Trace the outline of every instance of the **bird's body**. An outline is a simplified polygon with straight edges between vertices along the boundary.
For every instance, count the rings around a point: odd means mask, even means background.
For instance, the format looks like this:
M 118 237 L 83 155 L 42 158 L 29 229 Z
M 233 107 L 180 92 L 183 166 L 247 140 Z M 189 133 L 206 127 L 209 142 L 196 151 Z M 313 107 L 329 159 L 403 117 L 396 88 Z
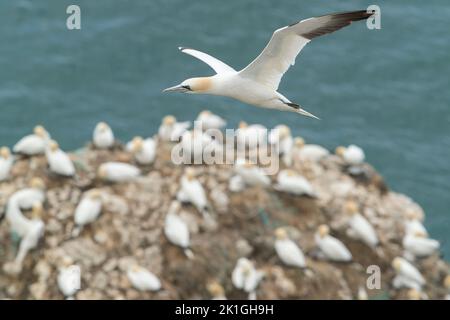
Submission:
M 338 147 L 336 150 L 337 155 L 341 157 L 347 165 L 354 166 L 359 165 L 363 163 L 365 158 L 365 154 L 363 150 L 359 147 L 355 145 L 350 145 L 347 147 Z
M 412 254 L 416 257 L 426 257 L 431 255 L 439 250 L 440 244 L 437 240 L 428 238 L 421 234 L 406 234 L 403 239 L 402 243 L 404 248 L 408 253 Z
M 111 148 L 114 144 L 114 135 L 112 129 L 106 123 L 102 122 L 101 122 L 96 125 L 96 126 L 93 133 L 93 142 L 94 146 L 100 149 Z
M 15 201 L 20 209 L 24 209 L 27 210 L 32 208 L 37 202 L 42 204 L 45 200 L 45 194 L 44 190 L 45 186 L 43 181 L 39 178 L 33 178 L 30 183 L 30 187 L 25 188 L 17 191 L 10 196 L 10 201 Z
M 74 216 L 75 224 L 79 227 L 89 224 L 96 220 L 100 214 L 102 209 L 102 200 L 101 195 L 99 191 L 94 189 L 87 192 L 78 204 L 75 210 Z
M 226 125 L 226 121 L 222 118 L 219 116 L 214 114 L 207 110 L 203 110 L 198 116 L 195 123 L 196 124 L 195 128 L 200 128 L 203 130 L 216 129 L 220 129 Z
M 270 186 L 271 181 L 265 171 L 261 168 L 255 165 L 245 161 L 244 159 L 237 159 L 236 163 L 235 168 L 236 173 L 240 176 L 245 185 L 252 186 L 259 186 L 266 187 Z
M 267 45 L 258 57 L 242 70 L 238 71 L 219 60 L 203 52 L 187 48 L 179 48 L 183 52 L 189 54 L 208 64 L 217 74 L 213 76 L 187 79 L 179 85 L 167 89 L 164 91 L 172 91 L 207 94 L 229 97 L 258 107 L 295 112 L 307 116 L 317 118 L 297 105 L 278 92 L 278 87 L 283 75 L 295 61 L 296 57 L 305 45 L 316 37 L 333 32 L 348 25 L 353 21 L 364 20 L 372 15 L 363 10 L 351 12 L 332 14 L 303 20 L 285 27 L 276 30 Z
M 50 171 L 56 174 L 67 177 L 75 175 L 75 168 L 73 163 L 69 156 L 63 151 L 59 148 L 58 144 L 54 142 L 50 142 L 48 147 L 46 151 L 46 156 Z
M 377 246 L 379 241 L 376 233 L 373 227 L 365 217 L 358 213 L 354 213 L 349 219 L 348 223 L 352 234 L 355 238 L 359 239 L 369 246 L 373 247 Z
M 275 250 L 278 256 L 285 265 L 301 268 L 305 268 L 305 258 L 303 253 L 299 247 L 290 239 L 277 239 L 275 242 Z
M 239 258 L 237 263 L 232 273 L 232 282 L 235 287 L 239 289 L 243 290 L 248 293 L 251 300 L 255 299 L 255 291 L 260 282 L 264 276 L 264 271 L 256 270 L 252 262 L 246 258 Z
M 190 126 L 190 122 L 177 122 L 176 118 L 170 115 L 164 117 L 161 125 L 158 130 L 158 135 L 161 140 L 167 142 L 174 141 L 178 141 L 183 134 Z
M 41 154 L 44 154 L 46 149 L 47 144 L 50 139 L 50 136 L 46 130 L 41 126 L 36 126 L 34 129 L 34 133 L 26 136 L 22 138 L 14 145 L 13 150 L 16 153 L 24 154 L 30 156 Z
M 164 233 L 168 240 L 173 244 L 182 248 L 186 250 L 190 247 L 190 239 L 189 230 L 187 224 L 177 215 L 173 213 L 170 213 L 166 216 L 164 228 Z
M 294 140 L 294 146 L 292 150 L 292 158 L 301 162 L 306 161 L 310 161 L 315 162 L 319 161 L 329 155 L 330 152 L 322 146 L 314 144 L 305 144 L 304 140 L 297 136 Z
M 339 240 L 329 235 L 329 228 L 324 225 L 319 227 L 318 233 L 315 236 L 315 240 L 317 245 L 326 258 L 332 261 L 347 262 L 352 260 L 352 256 L 350 252 L 344 244 Z
M 80 289 L 81 277 L 81 270 L 79 266 L 75 265 L 69 265 L 60 268 L 58 273 L 57 282 L 59 289 L 64 296 L 68 299 L 72 299 L 76 292 Z
M 157 276 L 148 270 L 144 268 L 137 266 L 132 266 L 127 272 L 127 276 L 133 287 L 140 291 L 157 291 L 161 289 L 161 283 Z
M 296 195 L 302 195 L 315 196 L 315 192 L 311 184 L 304 177 L 289 169 L 286 169 L 279 172 L 277 179 L 277 184 L 273 187 L 278 191 L 290 193 Z
M 181 187 L 177 195 L 178 200 L 182 202 L 186 202 L 190 203 L 195 206 L 200 213 L 206 214 L 208 210 L 208 203 L 205 191 L 203 187 L 199 181 L 195 177 L 194 173 L 190 170 L 186 170 L 185 175 L 181 179 Z
M 425 280 L 417 268 L 405 259 L 400 257 L 397 257 L 393 260 L 392 265 L 397 275 L 392 282 L 395 287 L 403 287 L 414 288 L 419 290 L 425 284 Z
M 113 182 L 126 182 L 135 180 L 140 174 L 140 170 L 136 167 L 127 163 L 119 162 L 107 162 L 102 164 L 101 164 L 98 170 L 98 174 L 102 179 Z
M 130 151 L 133 153 L 135 159 L 139 164 L 144 165 L 148 165 L 154 162 L 156 155 L 156 141 L 151 138 L 144 139 L 140 137 L 135 137 L 129 144 Z

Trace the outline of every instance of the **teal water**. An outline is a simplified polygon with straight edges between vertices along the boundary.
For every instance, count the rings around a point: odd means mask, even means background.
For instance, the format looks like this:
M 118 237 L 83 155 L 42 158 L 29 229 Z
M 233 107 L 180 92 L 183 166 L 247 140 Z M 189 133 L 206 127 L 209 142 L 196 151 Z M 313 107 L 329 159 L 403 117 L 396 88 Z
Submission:
M 382 11 L 382 29 L 370 31 L 361 23 L 314 41 L 304 49 L 281 83 L 280 92 L 324 120 L 316 121 L 291 114 L 254 108 L 225 98 L 185 95 L 163 95 L 160 90 L 192 76 L 211 75 L 208 66 L 176 50 L 179 45 L 197 48 L 220 58 L 237 69 L 243 67 L 259 53 L 275 29 L 300 19 L 332 12 L 366 8 L 372 1 L 328 1 L 194 0 L 137 0 L 131 1 L 95 0 L 50 0 L 46 1 L 17 0 L 0 2 L 0 144 L 11 145 L 41 122 L 66 150 L 77 148 L 90 139 L 93 127 L 100 119 L 110 123 L 119 139 L 126 140 L 137 134 L 152 135 L 164 114 L 172 113 L 180 119 L 190 120 L 205 107 L 228 119 L 233 127 L 241 119 L 271 126 L 283 122 L 308 140 L 334 149 L 339 144 L 356 143 L 364 148 L 369 162 L 379 170 L 394 190 L 407 194 L 423 206 L 427 214 L 426 226 L 434 237 L 442 241 L 447 258 L 450 253 L 449 195 L 450 185 L 450 89 L 450 44 L 448 34 L 450 7 L 447 0 L 411 1 L 378 1 Z M 81 7 L 82 29 L 77 31 L 66 30 L 66 6 L 77 3 Z

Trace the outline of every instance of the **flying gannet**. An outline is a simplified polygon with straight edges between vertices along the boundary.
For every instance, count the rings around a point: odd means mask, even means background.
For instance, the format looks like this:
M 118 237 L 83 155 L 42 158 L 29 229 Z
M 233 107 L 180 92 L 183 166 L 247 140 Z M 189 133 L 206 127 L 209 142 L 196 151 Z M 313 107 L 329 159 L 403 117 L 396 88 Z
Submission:
M 369 18 L 372 14 L 364 10 L 358 11 L 331 14 L 302 20 L 298 22 L 276 30 L 273 34 L 269 42 L 257 58 L 242 70 L 238 71 L 219 60 L 205 53 L 193 49 L 181 47 L 179 48 L 182 52 L 190 55 L 208 64 L 217 74 L 209 77 L 199 77 L 187 79 L 180 84 L 166 89 L 162 92 L 178 92 L 207 94 L 230 97 L 251 105 L 266 108 L 296 112 L 309 117 L 318 118 L 302 109 L 300 105 L 292 102 L 277 91 L 282 77 L 292 64 L 294 65 L 296 57 L 305 45 L 315 38 L 333 32 L 351 24 L 351 22 Z

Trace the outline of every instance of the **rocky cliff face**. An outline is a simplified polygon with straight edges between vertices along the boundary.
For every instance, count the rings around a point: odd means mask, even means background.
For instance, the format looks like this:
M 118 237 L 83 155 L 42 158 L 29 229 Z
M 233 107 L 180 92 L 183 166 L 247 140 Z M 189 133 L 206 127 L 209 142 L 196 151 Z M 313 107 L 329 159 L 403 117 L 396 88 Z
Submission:
M 233 287 L 231 273 L 239 257 L 247 256 L 265 275 L 256 292 L 258 299 L 356 299 L 361 288 L 366 288 L 367 266 L 376 265 L 381 269 L 381 289 L 366 290 L 369 298 L 389 299 L 406 298 L 406 290 L 393 289 L 391 282 L 395 274 L 391 264 L 393 258 L 403 254 L 402 242 L 406 213 L 411 210 L 422 212 L 421 208 L 406 196 L 388 190 L 382 179 L 369 165 L 364 164 L 364 172 L 351 176 L 340 158 L 332 155 L 318 162 L 295 163 L 293 168 L 310 181 L 317 193 L 317 197 L 296 196 L 276 191 L 272 188 L 248 187 L 236 194 L 228 190 L 229 179 L 234 173 L 231 165 L 193 165 L 197 178 L 205 188 L 212 207 L 212 220 L 205 221 L 196 209 L 188 204 L 183 205 L 180 215 L 189 225 L 194 259 L 188 259 L 180 248 L 169 243 L 163 233 L 164 220 L 171 202 L 175 199 L 184 166 L 174 166 L 170 160 L 170 144 L 159 143 L 155 163 L 146 167 L 140 166 L 143 174 L 137 181 L 126 183 L 106 183 L 96 177 L 97 168 L 105 161 L 120 161 L 133 163 L 132 157 L 119 145 L 111 150 L 97 150 L 89 146 L 70 155 L 78 170 L 75 178 L 61 178 L 49 173 L 45 157 L 20 158 L 14 165 L 11 179 L 0 183 L 0 208 L 4 208 L 9 197 L 13 192 L 25 186 L 32 177 L 41 177 L 46 183 L 46 200 L 44 207 L 45 234 L 37 247 L 29 253 L 20 272 L 8 268 L 17 254 L 18 237 L 11 233 L 6 218 L 0 222 L 0 298 L 25 299 L 63 299 L 57 285 L 57 263 L 62 256 L 69 256 L 81 267 L 82 283 L 75 299 L 211 299 L 207 284 L 216 281 L 224 287 L 227 298 L 246 298 L 247 294 Z M 94 187 L 100 189 L 106 195 L 101 215 L 95 222 L 85 227 L 78 237 L 71 236 L 74 225 L 74 210 L 83 192 Z M 373 249 L 348 236 L 344 204 L 349 198 L 356 201 L 362 213 L 376 229 L 380 242 L 379 246 Z M 314 239 L 317 227 L 324 223 L 330 226 L 332 235 L 344 242 L 354 256 L 351 263 L 334 263 L 320 258 Z M 449 270 L 448 265 L 436 254 L 426 258 L 413 262 L 427 280 L 423 290 L 429 298 L 442 299 L 446 293 L 442 283 Z M 274 228 L 285 227 L 289 235 L 304 251 L 308 269 L 302 270 L 284 266 L 274 251 Z M 134 263 L 146 267 L 159 277 L 162 283 L 162 290 L 155 292 L 141 292 L 133 289 L 126 275 L 127 268 Z

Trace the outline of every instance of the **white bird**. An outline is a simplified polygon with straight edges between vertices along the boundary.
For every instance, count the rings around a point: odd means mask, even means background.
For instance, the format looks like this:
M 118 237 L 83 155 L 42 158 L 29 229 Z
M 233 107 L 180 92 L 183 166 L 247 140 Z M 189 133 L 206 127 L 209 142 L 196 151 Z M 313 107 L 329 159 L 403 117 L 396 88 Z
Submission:
M 226 125 L 226 121 L 222 118 L 219 116 L 212 113 L 208 110 L 203 110 L 205 111 L 200 112 L 195 122 L 195 128 L 200 128 L 205 131 L 205 130 L 214 129 L 220 129 Z
M 133 138 L 131 142 L 131 152 L 133 153 L 134 157 L 139 164 L 143 165 L 147 165 L 153 163 L 155 159 L 156 153 L 156 141 L 151 138 L 144 139 L 138 136 Z
M 127 276 L 129 280 L 134 288 L 140 291 L 157 291 L 161 289 L 161 283 L 157 276 L 148 270 L 144 268 L 137 265 L 134 265 L 129 268 L 127 272 Z
M 33 207 L 32 215 L 32 219 L 28 221 L 28 225 L 25 233 L 21 239 L 19 249 L 15 260 L 15 264 L 22 265 L 23 262 L 28 252 L 33 249 L 38 245 L 40 238 L 44 235 L 45 227 L 44 223 L 41 219 L 42 211 L 42 204 L 36 203 Z
M 310 183 L 304 177 L 292 170 L 288 169 L 285 169 L 280 171 L 277 177 L 277 183 L 274 187 L 277 191 L 285 192 L 297 195 L 301 195 L 316 196 L 314 189 Z
M 406 214 L 406 219 L 404 223 L 405 230 L 405 234 L 409 234 L 420 233 L 424 234 L 428 237 L 428 233 L 426 229 L 421 221 L 422 216 L 417 211 L 413 210 L 409 210 Z
M 427 238 L 426 235 L 421 232 L 416 232 L 412 234 L 408 232 L 404 237 L 402 243 L 404 248 L 406 252 L 420 258 L 429 256 L 438 251 L 440 246 L 439 240 L 431 239 Z
M 326 225 L 322 225 L 318 227 L 318 231 L 315 235 L 315 241 L 320 250 L 324 255 L 328 259 L 332 261 L 347 262 L 352 260 L 352 255 L 343 243 L 339 240 L 329 235 L 329 227 Z
M 228 187 L 231 192 L 239 192 L 245 189 L 245 183 L 241 176 L 237 175 L 235 175 L 230 178 Z
M 190 126 L 190 122 L 177 122 L 176 118 L 172 115 L 168 115 L 163 118 L 161 126 L 159 127 L 158 134 L 161 140 L 167 142 L 174 141 L 178 141 L 183 134 Z
M 38 125 L 34 129 L 32 134 L 26 136 L 21 139 L 14 145 L 13 150 L 15 153 L 19 153 L 31 156 L 33 155 L 44 154 L 46 147 L 47 143 L 50 139 L 50 136 L 43 126 Z
M 342 158 L 347 165 L 359 165 L 363 163 L 365 158 L 365 155 L 363 150 L 359 147 L 355 145 L 350 145 L 347 147 L 340 146 L 336 148 L 336 153 L 338 156 Z
M 76 229 L 74 229 L 73 236 L 77 236 L 81 231 L 84 226 L 93 222 L 97 219 L 101 212 L 102 208 L 102 192 L 98 189 L 91 189 L 84 194 L 81 200 L 78 204 L 75 210 L 74 216 L 74 220 L 76 225 Z
M 257 124 L 248 125 L 246 122 L 242 121 L 239 123 L 239 127 L 236 131 L 237 149 L 240 150 L 245 150 L 246 147 L 251 150 L 261 145 L 266 145 L 268 132 L 264 126 Z
M 227 300 L 226 296 L 225 295 L 225 291 L 222 285 L 216 281 L 213 281 L 207 285 L 207 289 L 210 294 L 211 294 L 212 298 L 212 300 Z
M 45 189 L 46 187 L 44 182 L 41 178 L 35 177 L 30 180 L 28 188 L 21 189 L 17 191 L 11 195 L 10 199 L 16 201 L 20 209 L 31 209 L 35 203 L 43 203 L 45 200 Z
M 269 143 L 275 146 L 277 151 L 281 155 L 289 154 L 294 144 L 294 141 L 289 127 L 285 125 L 278 125 L 272 129 L 268 135 L 268 139 Z
M 14 161 L 14 157 L 12 156 L 8 147 L 3 147 L 1 148 L 0 149 L 0 182 L 5 180 L 9 178 L 10 171 L 13 165 Z
M 232 273 L 232 282 L 235 287 L 239 289 L 243 290 L 249 294 L 249 300 L 256 300 L 256 295 L 255 291 L 265 274 L 264 271 L 256 270 L 252 262 L 246 258 L 243 257 L 238 259 L 237 263 Z
M 373 248 L 377 246 L 379 242 L 378 237 L 373 227 L 367 219 L 358 212 L 358 208 L 357 204 L 353 201 L 348 201 L 345 206 L 346 212 L 349 216 L 348 222 L 349 230 L 349 234 L 353 237 L 362 241 L 369 246 Z
M 208 216 L 208 212 L 209 208 L 208 202 L 205 191 L 203 187 L 199 181 L 195 177 L 195 173 L 194 169 L 187 167 L 185 172 L 181 179 L 181 187 L 177 194 L 177 199 L 182 202 L 186 202 L 190 203 L 195 206 L 197 210 L 205 216 Z
M 180 146 L 182 147 L 183 156 L 186 160 L 186 163 L 190 163 L 187 161 L 193 157 L 195 163 L 200 162 L 204 155 L 205 157 L 213 152 L 221 152 L 222 147 L 220 143 L 209 135 L 205 133 L 198 129 L 193 130 L 184 132 L 181 138 Z
M 25 236 L 28 231 L 29 227 L 29 219 L 23 215 L 18 202 L 16 198 L 10 197 L 7 204 L 6 211 L 6 218 L 10 225 L 11 231 L 15 233 L 21 237 L 21 238 Z
M 408 288 L 412 288 L 420 290 L 423 285 L 425 284 L 425 280 L 417 268 L 415 267 L 405 259 L 400 257 L 397 257 L 393 259 L 392 265 L 397 275 L 394 279 L 393 282 L 394 287 L 399 288 L 405 287 Z
M 63 258 L 62 265 L 59 269 L 59 272 L 57 277 L 57 281 L 58 287 L 62 294 L 68 299 L 73 299 L 73 297 L 78 290 L 80 290 L 81 284 L 81 270 L 79 266 L 74 264 L 71 258 L 67 256 Z
M 296 137 L 294 140 L 294 144 L 293 153 L 292 157 L 301 161 L 308 161 L 317 162 L 328 156 L 330 152 L 322 146 L 314 144 L 305 144 L 305 140 L 300 137 Z
M 219 60 L 203 52 L 187 48 L 178 48 L 183 52 L 199 59 L 209 65 L 217 74 L 213 76 L 187 79 L 178 85 L 164 90 L 166 92 L 179 92 L 209 94 L 230 97 L 251 105 L 266 108 L 296 112 L 305 116 L 316 117 L 304 110 L 297 104 L 293 103 L 277 91 L 282 77 L 289 67 L 295 63 L 296 57 L 305 45 L 315 38 L 335 31 L 344 27 L 355 21 L 367 19 L 373 14 L 362 10 L 353 12 L 337 13 L 306 19 L 279 29 L 274 32 L 268 44 L 257 58 L 241 71 L 237 71 Z
M 168 240 L 173 244 L 182 248 L 188 258 L 193 258 L 193 254 L 190 248 L 190 236 L 188 227 L 184 220 L 179 217 L 177 213 L 180 207 L 180 203 L 177 201 L 173 201 L 171 205 L 165 219 L 164 229 L 164 233 Z
M 252 163 L 251 162 L 241 158 L 238 158 L 236 161 L 234 170 L 242 179 L 245 185 L 252 186 L 259 186 L 266 187 L 271 185 L 271 181 L 266 172 L 261 168 Z
M 67 177 L 75 175 L 75 168 L 73 163 L 69 156 L 63 151 L 59 147 L 58 143 L 52 140 L 49 143 L 46 150 L 46 156 L 50 171 L 56 174 L 63 176 L 67 176 Z
M 275 239 L 275 250 L 278 256 L 285 265 L 301 268 L 306 268 L 305 258 L 302 251 L 297 245 L 297 244 L 290 239 L 288 237 L 286 230 L 282 228 L 279 228 L 275 230 L 276 241 Z
M 140 170 L 136 167 L 127 163 L 119 162 L 107 162 L 100 165 L 98 169 L 98 176 L 103 179 L 112 182 L 126 182 L 135 180 L 140 174 Z
M 96 126 L 93 133 L 93 142 L 94 146 L 100 149 L 104 149 L 112 147 L 114 144 L 114 135 L 112 130 L 109 125 L 104 122 L 99 122 Z

